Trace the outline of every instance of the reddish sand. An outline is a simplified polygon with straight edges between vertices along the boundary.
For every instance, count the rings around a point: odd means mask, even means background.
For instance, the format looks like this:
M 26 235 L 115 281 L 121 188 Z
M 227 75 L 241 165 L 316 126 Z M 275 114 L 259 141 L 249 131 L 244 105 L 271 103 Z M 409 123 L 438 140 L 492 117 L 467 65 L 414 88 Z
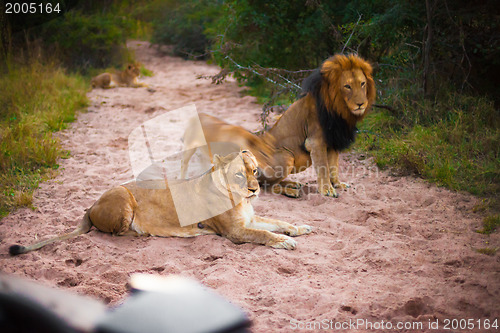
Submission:
M 131 273 L 144 272 L 163 275 L 178 274 L 194 278 L 243 308 L 253 321 L 253 332 L 287 332 L 325 320 L 322 324 L 337 325 L 363 319 L 373 324 L 423 322 L 423 331 L 431 331 L 428 324 L 439 318 L 441 330 L 445 319 L 474 319 L 476 329 L 479 320 L 500 318 L 500 276 L 499 253 L 492 256 L 477 253 L 476 248 L 500 248 L 499 233 L 487 236 L 474 232 L 481 226 L 481 216 L 471 210 L 480 201 L 469 195 L 452 192 L 411 177 L 396 177 L 385 171 L 379 171 L 370 159 L 353 153 L 341 155 L 341 179 L 353 186 L 335 199 L 317 195 L 314 172 L 310 170 L 293 178 L 307 184 L 303 198 L 294 199 L 264 193 L 253 203 L 257 214 L 291 222 L 297 225 L 308 224 L 314 227 L 314 233 L 296 238 L 298 245 L 295 251 L 278 250 L 253 244 L 236 245 L 219 236 L 202 236 L 192 239 L 115 237 L 93 230 L 87 234 L 65 242 L 50 245 L 38 251 L 14 257 L 8 255 L 8 246 L 17 243 L 26 244 L 72 229 L 89 206 L 106 190 L 133 177 L 128 156 L 128 134 L 145 121 L 166 112 L 194 103 L 199 111 L 207 112 L 251 130 L 260 130 L 258 119 L 260 107 L 251 96 L 242 96 L 240 87 L 233 80 L 217 86 L 196 76 L 216 74 L 219 69 L 214 65 L 161 55 L 146 43 L 130 43 L 137 57 L 154 75 L 143 80 L 156 90 L 124 88 L 89 91 L 90 105 L 67 130 L 57 134 L 64 148 L 71 151 L 71 158 L 60 160 L 60 171 L 57 177 L 40 185 L 34 196 L 35 211 L 27 208 L 16 210 L 0 222 L 0 270 L 81 294 L 90 295 L 112 305 L 120 304 L 127 295 L 127 282 Z

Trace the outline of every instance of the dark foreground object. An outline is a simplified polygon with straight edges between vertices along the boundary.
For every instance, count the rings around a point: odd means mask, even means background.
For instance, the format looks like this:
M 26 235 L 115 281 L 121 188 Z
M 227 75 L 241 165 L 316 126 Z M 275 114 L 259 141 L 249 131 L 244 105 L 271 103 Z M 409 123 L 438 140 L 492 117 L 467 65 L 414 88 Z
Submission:
M 133 289 L 130 297 L 119 307 L 110 309 L 98 301 L 82 296 L 74 295 L 68 292 L 46 287 L 11 276 L 0 274 L 0 332 L 7 333 L 29 332 L 56 333 L 94 332 L 103 333 L 153 333 L 157 332 L 190 333 L 240 333 L 249 332 L 250 321 L 243 311 L 212 291 L 191 280 L 178 277 L 163 278 L 150 276 L 132 277 L 131 285 Z

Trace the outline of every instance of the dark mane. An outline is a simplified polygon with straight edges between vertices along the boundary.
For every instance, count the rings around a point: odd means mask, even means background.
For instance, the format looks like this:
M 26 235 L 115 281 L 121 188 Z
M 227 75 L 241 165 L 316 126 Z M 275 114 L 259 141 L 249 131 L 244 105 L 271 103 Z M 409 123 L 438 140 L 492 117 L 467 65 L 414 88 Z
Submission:
M 347 149 L 355 141 L 356 127 L 350 128 L 346 120 L 341 117 L 336 110 L 329 110 L 324 101 L 321 95 L 321 85 L 328 84 L 323 77 L 319 68 L 309 76 L 302 82 L 302 90 L 300 98 L 305 97 L 309 92 L 316 102 L 316 108 L 320 125 L 321 126 L 324 138 L 328 147 L 337 151 L 341 151 Z

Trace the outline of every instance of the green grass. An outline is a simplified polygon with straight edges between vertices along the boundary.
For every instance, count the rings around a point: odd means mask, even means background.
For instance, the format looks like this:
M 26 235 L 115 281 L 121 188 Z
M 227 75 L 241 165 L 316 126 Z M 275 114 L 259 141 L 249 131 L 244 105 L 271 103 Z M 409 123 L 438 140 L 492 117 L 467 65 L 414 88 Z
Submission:
M 498 249 L 499 248 L 493 248 L 488 247 L 484 248 L 476 249 L 477 252 L 483 254 L 492 256 L 495 255 Z
M 490 234 L 494 232 L 500 225 L 500 214 L 495 214 L 485 217 L 483 220 L 483 228 L 479 230 L 475 231 L 482 234 Z
M 390 167 L 403 173 L 412 173 L 453 190 L 466 191 L 474 195 L 498 198 L 500 187 L 500 131 L 498 111 L 494 109 L 493 103 L 483 98 L 477 98 L 464 95 L 452 94 L 435 101 L 421 100 L 414 96 L 392 96 L 393 100 L 381 101 L 382 104 L 388 103 L 394 105 L 396 111 L 377 110 L 367 117 L 360 127 L 361 132 L 356 143 L 356 149 L 369 152 L 373 155 L 378 166 L 384 168 Z
M 39 182 L 51 176 L 58 167 L 57 160 L 68 153 L 61 149 L 58 139 L 53 136 L 53 132 L 66 128 L 66 123 L 74 121 L 76 111 L 86 106 L 87 102 L 85 94 L 88 89 L 88 84 L 82 77 L 74 75 L 68 75 L 62 70 L 54 66 L 45 66 L 35 62 L 28 65 L 9 64 L 8 69 L 0 77 L 0 105 L 4 106 L 0 110 L 0 216 L 4 216 L 17 207 L 26 206 L 31 206 L 32 196 L 33 191 L 38 187 Z
M 140 75 L 142 76 L 151 77 L 153 76 L 153 72 L 150 70 L 146 68 L 142 65 L 140 67 Z

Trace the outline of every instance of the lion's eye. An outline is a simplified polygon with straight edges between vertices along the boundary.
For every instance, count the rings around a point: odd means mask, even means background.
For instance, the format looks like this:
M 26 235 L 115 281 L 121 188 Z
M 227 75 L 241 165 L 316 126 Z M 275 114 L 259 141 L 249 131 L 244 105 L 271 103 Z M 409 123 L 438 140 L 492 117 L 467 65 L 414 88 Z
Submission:
M 343 86 L 345 87 L 343 88 L 349 89 L 350 91 L 351 87 L 351 86 L 347 84 Z
M 364 86 L 365 88 L 366 82 L 362 82 L 361 85 L 362 89 Z
M 254 169 L 253 172 L 254 175 L 257 175 L 258 174 L 258 170 L 256 169 Z

